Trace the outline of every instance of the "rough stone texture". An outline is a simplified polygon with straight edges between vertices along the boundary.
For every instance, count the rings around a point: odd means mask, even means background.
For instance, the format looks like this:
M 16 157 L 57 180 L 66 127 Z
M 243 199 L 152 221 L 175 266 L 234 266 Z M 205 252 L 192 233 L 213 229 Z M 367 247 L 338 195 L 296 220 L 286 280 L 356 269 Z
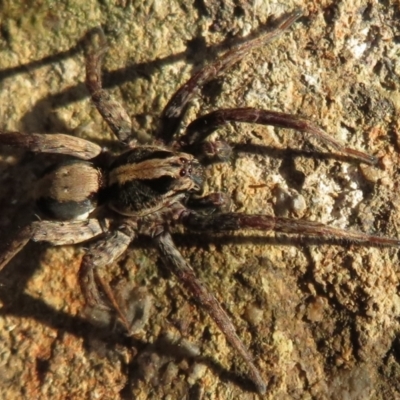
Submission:
M 231 193 L 236 211 L 300 217 L 346 228 L 399 237 L 399 153 L 400 13 L 397 1 L 286 1 L 198 1 L 193 4 L 185 1 L 110 1 L 28 2 L 7 0 L 2 3 L 0 33 L 0 129 L 33 132 L 65 132 L 88 138 L 102 145 L 110 146 L 111 134 L 89 100 L 83 83 L 84 61 L 78 42 L 90 27 L 103 24 L 111 47 L 105 62 L 105 84 L 136 118 L 137 129 L 153 129 L 163 106 L 176 88 L 219 49 L 218 44 L 234 35 L 245 35 L 267 21 L 267 17 L 301 6 L 306 15 L 282 38 L 246 58 L 216 83 L 208 85 L 188 113 L 188 121 L 199 114 L 220 107 L 251 106 L 300 113 L 316 121 L 333 136 L 381 158 L 378 168 L 358 164 L 304 139 L 297 133 L 250 125 L 228 127 L 215 135 L 239 143 L 265 144 L 265 153 L 235 155 L 232 162 L 208 168 L 208 187 Z M 399 399 L 399 251 L 395 248 L 376 248 L 277 236 L 251 232 L 219 237 L 177 234 L 176 241 L 199 275 L 224 304 L 270 386 L 266 399 Z M 108 327 L 93 327 L 83 313 L 83 301 L 76 279 L 83 247 L 48 248 L 42 245 L 30 245 L 0 274 L 0 398 L 84 399 L 212 399 L 257 398 L 246 380 L 247 369 L 212 322 L 188 300 L 173 277 L 162 266 L 156 252 L 148 242 L 138 242 L 121 261 L 107 272 L 113 283 L 123 277 L 139 287 L 146 286 L 153 303 L 149 318 L 133 338 L 127 338 Z M 55 159 L 2 148 L 0 162 L 0 238 L 3 243 L 27 218 L 28 193 L 35 176 Z

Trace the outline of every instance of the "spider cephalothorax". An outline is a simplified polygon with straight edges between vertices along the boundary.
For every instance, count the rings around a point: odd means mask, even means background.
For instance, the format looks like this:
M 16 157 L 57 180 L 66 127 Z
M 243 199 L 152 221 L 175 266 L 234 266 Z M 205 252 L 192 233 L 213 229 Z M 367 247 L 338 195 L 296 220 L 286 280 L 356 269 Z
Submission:
M 190 154 L 173 152 L 159 147 L 144 146 L 132 149 L 118 157 L 109 168 L 107 175 L 107 181 L 106 198 L 111 208 L 122 215 L 131 216 L 140 216 L 152 213 L 170 205 L 183 200 L 189 194 L 202 192 L 204 180 L 204 169 L 196 159 Z
M 238 336 L 234 326 L 218 301 L 198 279 L 190 266 L 173 243 L 170 228 L 179 224 L 186 228 L 203 232 L 214 232 L 244 230 L 274 231 L 309 236 L 320 236 L 362 243 L 398 246 L 400 241 L 332 227 L 315 222 L 262 215 L 252 215 L 230 212 L 228 196 L 221 192 L 202 194 L 206 171 L 199 161 L 206 159 L 226 161 L 233 149 L 223 141 L 207 141 L 210 134 L 220 126 L 232 122 L 245 122 L 294 129 L 310 135 L 349 157 L 361 162 L 373 164 L 377 159 L 364 152 L 348 148 L 328 135 L 315 124 L 304 118 L 279 112 L 249 108 L 222 109 L 201 116 L 191 123 L 180 138 L 175 136 L 188 102 L 195 96 L 197 88 L 222 73 L 251 50 L 270 41 L 288 28 L 302 15 L 297 11 L 282 18 L 275 29 L 244 42 L 226 53 L 215 62 L 199 71 L 171 97 L 161 116 L 161 125 L 156 134 L 132 134 L 130 117 L 119 103 L 111 99 L 101 86 L 101 60 L 106 50 L 104 34 L 98 29 L 89 32 L 86 39 L 86 83 L 93 101 L 124 149 L 119 155 L 110 154 L 95 143 L 68 135 L 25 134 L 16 132 L 0 132 L 0 144 L 21 147 L 40 153 L 60 153 L 74 158 L 48 169 L 38 182 L 34 196 L 38 207 L 44 217 L 23 228 L 0 256 L 0 270 L 30 241 L 46 241 L 54 245 L 73 244 L 88 241 L 79 274 L 80 283 L 88 307 L 114 310 L 126 330 L 130 332 L 130 319 L 111 289 L 98 273 L 98 269 L 110 264 L 125 252 L 131 242 L 139 235 L 151 236 L 159 251 L 162 259 L 196 301 L 213 319 L 230 343 L 240 354 L 247 364 L 250 377 L 259 393 L 265 393 L 267 386 L 252 357 Z

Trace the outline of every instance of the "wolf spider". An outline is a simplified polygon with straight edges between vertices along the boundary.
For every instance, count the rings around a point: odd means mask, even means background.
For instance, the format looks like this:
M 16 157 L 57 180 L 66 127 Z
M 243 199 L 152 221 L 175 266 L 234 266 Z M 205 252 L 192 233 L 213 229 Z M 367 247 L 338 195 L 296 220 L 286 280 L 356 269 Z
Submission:
M 132 241 L 140 235 L 151 237 L 159 251 L 163 261 L 200 306 L 211 316 L 228 341 L 247 363 L 250 377 L 259 393 L 266 393 L 267 385 L 227 314 L 205 285 L 198 280 L 193 270 L 175 246 L 169 229 L 179 224 L 190 230 L 213 232 L 245 230 L 272 231 L 309 236 L 320 236 L 353 242 L 361 242 L 371 245 L 400 245 L 399 240 L 339 229 L 315 222 L 262 215 L 251 215 L 226 211 L 230 201 L 224 193 L 211 193 L 201 196 L 206 173 L 198 155 L 225 160 L 231 151 L 229 145 L 221 141 L 211 142 L 205 139 L 218 128 L 230 122 L 247 122 L 297 130 L 310 135 L 349 157 L 365 163 L 374 164 L 377 159 L 365 153 L 346 147 L 328 135 L 314 123 L 301 117 L 279 112 L 249 108 L 220 109 L 199 117 L 188 125 L 183 135 L 175 137 L 188 103 L 196 94 L 199 87 L 218 76 L 252 50 L 269 42 L 284 32 L 303 14 L 298 10 L 281 18 L 273 30 L 244 41 L 196 73 L 177 90 L 163 110 L 160 127 L 155 136 L 133 133 L 128 113 L 101 88 L 101 62 L 107 48 L 103 32 L 98 28 L 88 33 L 85 39 L 86 83 L 93 102 L 117 138 L 123 150 L 119 155 L 114 155 L 87 140 L 62 134 L 45 134 L 10 132 L 0 132 L 0 144 L 20 147 L 36 153 L 58 153 L 71 156 L 70 160 L 47 170 L 37 184 L 34 196 L 37 208 L 44 218 L 32 222 L 20 231 L 0 256 L 0 270 L 30 241 L 44 241 L 54 245 L 76 244 L 95 239 L 87 244 L 79 274 L 79 281 L 87 306 L 113 310 L 129 333 L 130 327 L 128 317 L 110 287 L 100 276 L 98 269 L 112 263 L 125 252 Z

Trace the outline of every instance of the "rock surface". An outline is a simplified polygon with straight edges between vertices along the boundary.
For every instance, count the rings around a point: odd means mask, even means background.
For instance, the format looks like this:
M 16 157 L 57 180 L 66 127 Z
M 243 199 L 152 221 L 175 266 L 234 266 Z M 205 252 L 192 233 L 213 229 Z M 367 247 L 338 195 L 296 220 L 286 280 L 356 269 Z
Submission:
M 328 1 L 286 1 L 228 2 L 206 0 L 190 3 L 183 1 L 80 1 L 60 2 L 47 0 L 37 3 L 7 0 L 2 4 L 0 38 L 0 129 L 13 131 L 74 134 L 110 147 L 113 136 L 89 100 L 84 84 L 84 61 L 79 42 L 89 28 L 102 24 L 111 46 L 105 60 L 104 86 L 127 107 L 137 129 L 154 130 L 161 110 L 177 87 L 221 49 L 219 45 L 233 36 L 244 36 L 266 23 L 269 15 L 278 15 L 301 5 L 305 14 L 289 32 L 270 45 L 251 54 L 216 82 L 207 85 L 188 112 L 187 122 L 202 113 L 219 108 L 248 106 L 301 114 L 315 121 L 332 136 L 378 157 L 380 165 L 372 167 L 349 160 L 294 132 L 247 124 L 230 126 L 215 135 L 238 144 L 266 145 L 265 152 L 235 154 L 231 162 L 208 167 L 207 187 L 231 194 L 235 211 L 303 218 L 355 230 L 400 238 L 398 222 L 400 215 L 399 187 L 400 31 L 398 2 Z M 152 306 L 132 339 L 108 327 L 91 325 L 83 313 L 83 300 L 76 280 L 84 246 L 53 248 L 31 244 L 0 273 L 0 398 L 83 399 L 252 399 L 257 397 L 246 380 L 247 368 L 212 322 L 186 295 L 161 263 L 157 253 L 148 241 L 139 242 L 116 264 L 103 273 L 109 280 L 123 290 L 133 290 Z M 399 250 L 335 243 L 325 238 L 310 240 L 253 232 L 219 236 L 176 233 L 176 241 L 183 254 L 228 311 L 270 387 L 265 399 L 399 399 Z M 36 176 L 57 158 L 0 148 L 0 237 L 3 242 L 28 218 L 28 192 Z

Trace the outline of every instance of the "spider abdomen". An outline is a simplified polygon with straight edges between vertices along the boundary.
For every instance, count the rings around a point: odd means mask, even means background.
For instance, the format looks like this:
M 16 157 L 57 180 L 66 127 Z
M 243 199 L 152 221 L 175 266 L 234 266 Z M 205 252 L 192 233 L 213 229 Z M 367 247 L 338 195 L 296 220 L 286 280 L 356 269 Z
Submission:
M 53 219 L 62 221 L 69 220 L 82 220 L 87 218 L 89 213 L 93 211 L 97 206 L 98 202 L 98 194 L 103 181 L 101 172 L 89 162 L 78 160 L 73 160 L 54 166 L 45 172 L 36 185 L 34 195 L 38 209 L 44 215 Z
M 190 193 L 202 191 L 204 179 L 204 170 L 197 160 L 190 154 L 173 152 L 159 147 L 151 146 L 143 146 L 128 151 L 117 158 L 109 169 L 106 196 L 109 206 L 118 213 L 129 216 L 138 215 L 144 215 L 154 212 L 175 202 L 180 201 Z

